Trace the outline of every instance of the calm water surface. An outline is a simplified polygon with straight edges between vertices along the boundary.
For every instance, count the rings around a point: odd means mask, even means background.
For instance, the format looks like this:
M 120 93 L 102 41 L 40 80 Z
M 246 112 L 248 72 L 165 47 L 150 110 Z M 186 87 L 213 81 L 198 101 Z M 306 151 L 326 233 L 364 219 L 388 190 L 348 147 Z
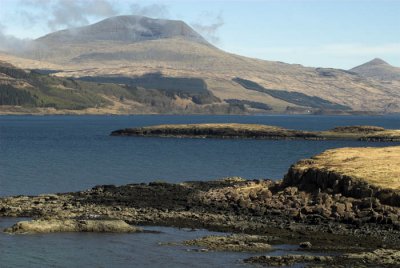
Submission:
M 197 252 L 195 247 L 159 245 L 162 243 L 179 243 L 185 240 L 198 238 L 207 235 L 217 235 L 222 233 L 210 232 L 203 230 L 190 231 L 181 229 L 158 227 L 145 227 L 145 229 L 162 232 L 154 234 L 149 233 L 129 234 L 105 234 L 83 233 L 42 234 L 34 235 L 8 235 L 0 232 L 0 267 L 4 268 L 13 267 L 27 267 L 32 268 L 53 267 L 169 267 L 250 267 L 240 260 L 260 254 L 245 253 Z M 294 246 L 276 246 L 272 255 L 277 255 L 293 253 Z M 5 228 L 15 223 L 16 219 L 0 219 L 0 228 Z
M 159 124 L 182 123 L 233 122 L 266 124 L 304 130 L 325 130 L 336 126 L 355 125 L 374 125 L 390 128 L 400 128 L 400 116 L 369 117 L 305 116 L 78 116 L 0 116 L 0 196 L 73 191 L 87 189 L 99 184 L 121 184 L 159 180 L 174 182 L 189 180 L 207 180 L 230 176 L 241 176 L 247 178 L 282 178 L 290 165 L 300 159 L 314 155 L 326 149 L 349 146 L 380 146 L 395 145 L 391 143 L 373 143 L 350 141 L 282 141 L 153 138 L 117 137 L 108 136 L 111 131 L 121 128 Z M 0 233 L 0 267 L 167 267 L 212 267 L 245 266 L 239 260 L 252 255 L 241 253 L 202 253 L 189 251 L 184 247 L 159 246 L 159 242 L 179 241 L 203 236 L 211 233 L 206 231 L 191 232 L 170 228 L 151 228 L 163 232 L 159 234 L 60 234 L 25 236 L 12 236 Z M 17 220 L 0 218 L 0 229 L 11 225 Z M 269 254 L 282 254 L 282 250 L 278 249 Z M 291 249 L 283 246 L 286 251 Z
M 78 116 L 0 116 L 0 196 L 23 194 L 35 194 L 83 190 L 99 184 L 114 184 L 118 185 L 135 182 L 148 182 L 156 180 L 175 182 L 190 180 L 206 180 L 232 176 L 240 176 L 251 179 L 262 178 L 281 179 L 290 165 L 302 158 L 309 157 L 329 148 L 352 146 L 386 146 L 388 143 L 372 143 L 352 141 L 302 141 L 236 140 L 115 137 L 109 136 L 110 132 L 119 128 L 176 123 L 234 122 L 266 124 L 305 130 L 323 130 L 338 126 L 361 124 L 382 126 L 388 128 L 400 128 L 400 116 L 370 117 L 304 116 Z

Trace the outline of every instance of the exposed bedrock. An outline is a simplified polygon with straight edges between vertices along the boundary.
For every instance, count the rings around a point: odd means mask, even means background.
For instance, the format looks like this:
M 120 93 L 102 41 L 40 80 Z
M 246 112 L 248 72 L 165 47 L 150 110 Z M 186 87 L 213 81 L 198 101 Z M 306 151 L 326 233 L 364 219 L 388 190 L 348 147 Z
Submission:
M 400 174 L 399 170 L 400 160 L 400 147 L 373 148 L 345 148 L 329 150 L 311 159 L 302 160 L 291 166 L 283 181 L 283 187 L 293 186 L 308 192 L 324 192 L 330 194 L 339 194 L 348 197 L 359 199 L 370 199 L 371 208 L 374 202 L 397 207 L 400 207 Z
M 389 189 L 384 189 L 375 186 L 363 181 L 358 181 L 351 177 L 330 171 L 316 169 L 298 170 L 294 165 L 286 175 L 284 181 L 284 186 L 295 186 L 302 190 L 307 191 L 315 192 L 319 191 L 331 194 L 340 194 L 347 197 L 351 197 L 359 199 L 366 198 L 377 198 L 374 202 L 378 201 L 383 204 L 400 207 L 400 192 Z
M 255 256 L 244 260 L 245 263 L 257 264 L 269 267 L 274 266 L 272 267 L 292 266 L 296 264 L 305 264 L 305 267 L 336 267 L 340 268 L 347 267 L 399 267 L 400 259 L 400 253 L 398 250 L 378 249 L 371 252 L 350 253 L 341 255 L 327 256 L 314 256 L 294 254 L 281 256 Z

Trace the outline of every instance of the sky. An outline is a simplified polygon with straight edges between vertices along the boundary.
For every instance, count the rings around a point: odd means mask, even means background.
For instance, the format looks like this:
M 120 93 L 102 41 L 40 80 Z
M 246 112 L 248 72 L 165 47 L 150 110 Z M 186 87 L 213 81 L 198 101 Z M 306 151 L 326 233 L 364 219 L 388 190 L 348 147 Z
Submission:
M 306 66 L 348 69 L 376 58 L 381 58 L 391 64 L 400 67 L 400 0 L 250 0 L 176 0 L 172 1 L 104 0 L 0 0 L 0 48 L 17 46 L 23 39 L 33 39 L 57 30 L 90 24 L 111 16 L 132 14 L 149 16 L 155 18 L 178 19 L 186 22 L 216 46 L 226 51 L 254 58 L 300 64 Z

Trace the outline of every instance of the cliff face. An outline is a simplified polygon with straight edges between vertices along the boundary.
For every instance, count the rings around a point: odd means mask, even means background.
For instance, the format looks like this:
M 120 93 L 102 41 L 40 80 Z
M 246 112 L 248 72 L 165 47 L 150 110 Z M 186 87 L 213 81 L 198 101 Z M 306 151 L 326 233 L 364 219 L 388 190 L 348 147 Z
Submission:
M 346 148 L 329 150 L 311 159 L 301 160 L 290 168 L 284 179 L 284 186 L 295 186 L 302 190 L 311 191 L 321 191 L 333 194 L 341 194 L 348 197 L 359 198 L 374 198 L 383 204 L 400 207 L 400 172 L 398 167 L 400 166 L 400 147 L 396 147 L 376 148 Z

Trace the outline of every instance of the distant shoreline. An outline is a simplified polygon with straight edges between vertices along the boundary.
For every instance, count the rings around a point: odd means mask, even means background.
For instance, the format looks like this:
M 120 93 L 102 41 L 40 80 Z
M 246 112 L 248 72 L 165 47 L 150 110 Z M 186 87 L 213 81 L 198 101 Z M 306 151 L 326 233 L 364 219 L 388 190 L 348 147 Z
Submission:
M 98 111 L 90 112 L 78 110 L 46 110 L 34 112 L 28 111 L 3 111 L 0 105 L 0 116 L 12 116 L 10 115 L 19 116 L 53 116 L 51 115 L 70 116 L 94 115 L 103 116 L 119 116 L 142 115 L 166 115 L 197 116 L 195 115 L 203 116 L 213 116 L 211 115 L 220 116 L 224 116 L 222 115 L 231 116 L 229 115 L 236 116 L 345 116 L 343 117 L 350 116 L 400 116 L 400 113 L 390 113 L 366 112 L 344 113 L 282 113 L 278 112 L 274 113 L 273 112 L 269 113 L 218 113 L 214 114 L 210 113 L 126 113 L 122 112 L 118 113 L 112 112 L 104 112 Z

